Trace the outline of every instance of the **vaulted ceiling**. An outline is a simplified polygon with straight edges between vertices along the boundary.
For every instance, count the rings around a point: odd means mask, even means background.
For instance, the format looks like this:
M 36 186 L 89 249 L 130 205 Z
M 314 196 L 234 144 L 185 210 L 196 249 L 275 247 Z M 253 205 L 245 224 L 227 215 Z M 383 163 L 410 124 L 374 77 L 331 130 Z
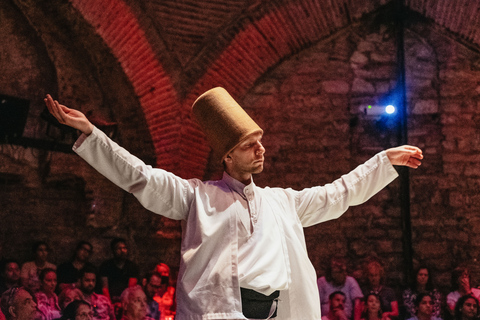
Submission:
M 134 91 L 143 114 L 150 134 L 157 165 L 185 177 L 202 177 L 208 160 L 209 149 L 200 131 L 190 116 L 190 106 L 198 95 L 214 86 L 223 86 L 235 97 L 240 99 L 264 73 L 291 55 L 352 24 L 361 22 L 368 14 L 381 13 L 387 6 L 394 7 L 396 0 L 294 0 L 290 1 L 230 0 L 219 1 L 165 0 L 70 0 L 69 3 L 100 37 L 119 63 Z M 474 48 L 480 47 L 480 0 L 405 0 L 408 14 L 421 16 L 432 21 L 439 28 L 459 37 Z M 21 7 L 30 3 L 39 6 L 43 5 L 27 0 L 14 0 Z

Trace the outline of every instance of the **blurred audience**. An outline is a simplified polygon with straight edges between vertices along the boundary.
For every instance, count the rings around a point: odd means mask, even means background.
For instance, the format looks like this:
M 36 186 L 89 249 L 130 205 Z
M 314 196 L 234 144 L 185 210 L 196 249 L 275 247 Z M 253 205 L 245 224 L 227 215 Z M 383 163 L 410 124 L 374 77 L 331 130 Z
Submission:
M 455 320 L 477 320 L 480 316 L 479 312 L 480 312 L 479 300 L 475 297 L 471 295 L 464 295 L 458 299 L 455 309 L 454 314 Z
M 152 320 L 147 316 L 148 310 L 147 298 L 141 286 L 137 285 L 136 286 L 130 287 L 124 290 L 121 296 L 121 298 L 123 313 L 122 320 Z
M 93 320 L 115 320 L 115 316 L 114 309 L 109 299 L 104 295 L 95 293 L 94 290 L 96 286 L 96 268 L 89 266 L 85 266 L 82 270 L 80 274 L 80 285 L 79 287 L 82 292 L 85 301 L 87 301 L 93 308 Z
M 395 318 L 399 316 L 399 311 L 398 302 L 394 290 L 389 287 L 385 285 L 385 272 L 383 266 L 378 259 L 372 259 L 366 263 L 366 268 L 365 272 L 366 278 L 366 286 L 362 288 L 364 296 L 371 292 L 376 293 L 380 298 L 381 305 L 382 311 L 382 319 L 386 320 Z
M 154 299 L 159 305 L 160 315 L 160 319 L 164 320 L 169 318 L 175 314 L 175 287 L 170 284 L 170 268 L 164 263 L 160 263 L 155 267 L 155 271 L 161 275 L 162 279 L 162 285 L 160 289 L 155 296 Z
M 121 238 L 116 238 L 111 241 L 111 249 L 113 254 L 113 258 L 106 261 L 100 266 L 100 272 L 102 283 L 102 293 L 111 299 L 112 303 L 120 301 L 120 297 L 124 289 L 131 287 L 136 285 L 139 277 L 139 271 L 137 265 L 128 259 L 128 250 L 126 240 Z
M 60 309 L 57 294 L 56 296 L 55 291 L 57 284 L 57 280 L 56 271 L 50 268 L 46 268 L 41 271 L 39 276 L 40 284 L 40 289 L 34 294 L 35 296 L 40 316 L 37 316 L 37 319 L 46 320 L 51 320 L 56 319 L 60 317 Z
M 60 291 L 62 290 L 64 285 L 69 284 L 77 284 L 80 277 L 80 274 L 83 268 L 87 266 L 94 267 L 93 264 L 89 263 L 89 259 L 93 251 L 93 247 L 90 242 L 84 241 L 80 241 L 77 245 L 74 252 L 72 259 L 59 265 L 57 271 L 58 283 Z
M 434 300 L 432 296 L 427 292 L 423 292 L 418 294 L 414 302 L 414 315 L 407 320 L 441 320 L 441 318 L 434 316 Z
M 20 269 L 19 265 L 16 261 L 12 260 L 5 259 L 0 270 L 1 279 L 0 277 L 0 295 L 8 289 L 12 287 L 21 285 L 20 280 Z
M 22 287 L 13 287 L 2 293 L 0 301 L 1 310 L 7 320 L 34 320 L 36 316 L 37 312 L 37 306 L 31 293 L 26 288 Z
M 159 292 L 162 288 L 162 278 L 160 274 L 155 272 L 149 272 L 142 281 L 142 286 L 147 298 L 148 310 L 147 316 L 153 319 L 158 320 L 160 319 L 160 315 L 159 304 L 153 299 Z
M 58 296 L 59 305 L 62 311 L 62 313 L 65 308 L 67 308 L 65 307 L 73 301 L 80 300 L 84 300 L 83 293 L 77 288 L 73 285 L 65 285 L 63 289 Z
M 47 243 L 43 241 L 37 241 L 32 247 L 32 252 L 34 256 L 34 260 L 32 261 L 26 262 L 22 265 L 21 272 L 22 285 L 27 288 L 33 292 L 39 291 L 40 285 L 39 274 L 44 268 L 56 269 L 55 265 L 47 261 L 50 249 Z
M 328 298 L 329 304 L 328 313 L 325 314 L 327 315 L 322 316 L 322 320 L 346 320 L 348 319 L 347 315 L 345 311 L 345 302 L 346 298 L 345 294 L 341 291 L 335 291 L 330 294 Z
M 360 319 L 361 311 L 361 300 L 363 296 L 362 292 L 357 282 L 354 278 L 347 275 L 347 261 L 345 257 L 341 256 L 335 256 L 330 259 L 330 263 L 327 269 L 326 275 L 318 279 L 317 283 L 320 295 L 321 305 L 321 310 L 322 314 L 328 314 L 329 310 L 330 302 L 328 298 L 334 291 L 340 291 L 344 293 L 345 297 L 345 313 L 348 319 L 356 318 L 356 320 Z
M 90 304 L 83 300 L 74 300 L 66 306 L 60 319 L 61 320 L 93 320 L 93 312 Z
M 452 285 L 452 291 L 447 296 L 447 305 L 451 315 L 455 315 L 455 306 L 457 302 L 462 296 L 471 295 L 478 300 L 480 297 L 480 290 L 475 288 L 471 288 L 471 277 L 468 268 L 463 266 L 459 266 L 453 270 L 451 279 Z
M 380 298 L 376 293 L 372 292 L 366 295 L 364 299 L 364 307 L 361 315 L 361 319 L 364 320 L 381 320 L 383 312 L 382 313 Z
M 433 316 L 437 318 L 441 318 L 442 306 L 442 296 L 440 292 L 435 288 L 433 282 L 433 278 L 429 268 L 423 265 L 416 269 L 415 275 L 413 278 L 413 282 L 408 289 L 404 290 L 403 295 L 404 314 L 404 318 L 407 319 L 411 318 L 415 316 L 415 301 L 420 294 L 424 293 L 428 293 L 432 297 L 433 305 Z

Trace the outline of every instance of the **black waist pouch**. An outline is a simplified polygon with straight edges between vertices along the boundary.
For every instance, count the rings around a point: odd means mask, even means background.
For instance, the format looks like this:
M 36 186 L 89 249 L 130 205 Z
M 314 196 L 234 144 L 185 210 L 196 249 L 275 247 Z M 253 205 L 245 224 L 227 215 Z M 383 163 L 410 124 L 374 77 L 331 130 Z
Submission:
M 279 296 L 280 291 L 274 291 L 271 295 L 267 296 L 255 291 L 250 289 L 240 288 L 241 292 L 242 308 L 243 313 L 245 317 L 255 319 L 265 319 L 269 316 L 272 304 Z M 277 313 L 277 309 L 271 317 L 272 318 L 276 317 Z

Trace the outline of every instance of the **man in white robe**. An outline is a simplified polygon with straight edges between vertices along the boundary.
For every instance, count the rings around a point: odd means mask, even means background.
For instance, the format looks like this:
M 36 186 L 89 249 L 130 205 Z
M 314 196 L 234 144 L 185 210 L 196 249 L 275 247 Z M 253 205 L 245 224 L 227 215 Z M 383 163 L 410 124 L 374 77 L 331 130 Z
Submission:
M 392 165 L 404 165 L 414 168 L 419 166 L 423 157 L 421 150 L 410 145 L 389 149 L 378 154 L 364 164 L 330 184 L 298 191 L 278 188 L 259 188 L 253 183 L 252 175 L 262 172 L 265 150 L 261 142 L 263 131 L 223 88 L 214 88 L 201 95 L 194 104 L 193 112 L 209 140 L 217 160 L 224 165 L 225 171 L 222 180 L 203 182 L 197 179 L 183 179 L 161 169 L 152 168 L 119 146 L 89 122 L 83 113 L 60 104 L 48 95 L 44 102 L 59 122 L 80 130 L 83 134 L 74 145 L 75 152 L 111 181 L 132 194 L 149 210 L 173 219 L 182 220 L 183 231 L 180 268 L 177 289 L 177 319 L 199 320 L 208 319 L 267 319 L 320 320 L 321 316 L 315 271 L 308 258 L 303 231 L 304 227 L 339 217 L 351 206 L 363 203 L 398 176 Z

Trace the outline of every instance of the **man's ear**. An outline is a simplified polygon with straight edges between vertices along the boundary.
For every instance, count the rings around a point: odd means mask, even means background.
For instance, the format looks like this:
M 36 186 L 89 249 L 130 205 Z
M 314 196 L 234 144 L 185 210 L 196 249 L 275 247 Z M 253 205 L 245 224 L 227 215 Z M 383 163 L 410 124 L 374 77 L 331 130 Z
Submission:
M 8 310 L 11 316 L 15 318 L 17 316 L 15 312 L 15 308 L 14 306 L 10 306 Z

